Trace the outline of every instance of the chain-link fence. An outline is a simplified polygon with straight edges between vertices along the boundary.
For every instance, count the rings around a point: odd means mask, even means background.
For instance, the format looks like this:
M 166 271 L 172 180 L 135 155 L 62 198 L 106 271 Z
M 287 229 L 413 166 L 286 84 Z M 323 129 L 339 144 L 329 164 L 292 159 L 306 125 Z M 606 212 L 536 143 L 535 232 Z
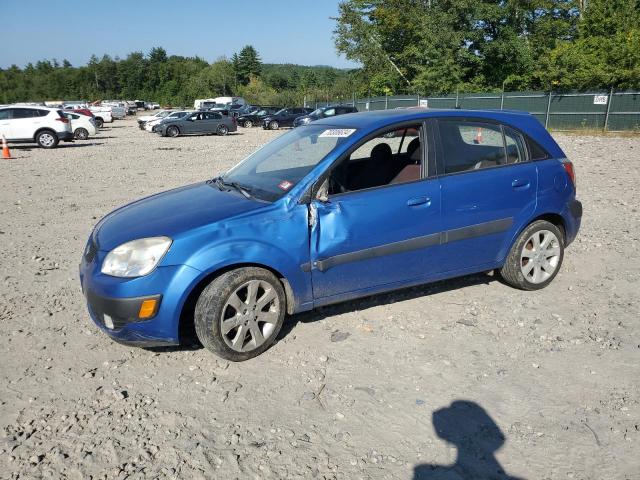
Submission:
M 349 100 L 325 101 L 305 100 L 305 106 L 317 108 L 331 104 L 342 103 L 356 106 L 359 111 L 367 111 L 421 106 L 437 109 L 468 109 L 472 110 L 489 109 L 526 111 L 537 117 L 548 129 L 565 130 L 596 129 L 606 131 L 633 131 L 640 132 L 640 92 L 632 91 L 623 91 L 617 92 L 612 90 L 607 92 L 513 92 L 469 94 L 455 94 L 440 96 L 401 95 L 358 98 L 354 95 Z

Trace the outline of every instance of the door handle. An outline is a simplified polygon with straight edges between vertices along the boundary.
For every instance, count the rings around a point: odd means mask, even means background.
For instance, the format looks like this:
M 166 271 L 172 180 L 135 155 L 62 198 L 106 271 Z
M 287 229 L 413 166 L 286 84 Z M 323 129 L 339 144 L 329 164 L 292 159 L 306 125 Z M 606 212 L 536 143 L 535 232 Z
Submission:
M 428 207 L 431 203 L 431 199 L 428 197 L 414 197 L 416 198 L 412 198 L 407 201 L 407 206 L 411 207 L 414 206 L 419 206 L 424 205 Z
M 529 188 L 531 182 L 527 179 L 514 179 L 511 184 L 514 189 L 516 189 L 523 190 Z

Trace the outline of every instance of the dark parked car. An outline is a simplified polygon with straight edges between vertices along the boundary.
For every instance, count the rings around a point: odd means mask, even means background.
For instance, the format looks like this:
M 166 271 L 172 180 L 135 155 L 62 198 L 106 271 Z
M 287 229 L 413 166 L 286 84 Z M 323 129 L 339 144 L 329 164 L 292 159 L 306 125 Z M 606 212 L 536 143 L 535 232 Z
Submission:
M 265 106 L 252 113 L 240 115 L 237 119 L 239 125 L 247 128 L 259 125 L 264 117 L 275 114 L 283 108 L 281 107 L 271 106 Z
M 357 113 L 358 111 L 356 107 L 347 105 L 334 105 L 332 106 L 320 107 L 308 115 L 302 116 L 295 119 L 293 125 L 295 127 L 308 124 L 316 120 L 339 115 L 351 113 Z
M 179 119 L 169 121 L 165 120 L 156 127 L 156 132 L 163 136 L 175 137 L 180 135 L 191 134 L 211 134 L 226 135 L 227 133 L 237 131 L 237 123 L 235 118 L 223 115 L 217 112 L 205 111 L 198 111 Z
M 280 135 L 222 176 L 141 199 L 108 215 L 97 224 L 88 241 L 80 264 L 80 278 L 90 315 L 101 330 L 118 341 L 143 346 L 180 343 L 184 326 L 193 326 L 202 345 L 221 356 L 234 361 L 246 360 L 265 351 L 277 338 L 286 315 L 391 290 L 474 273 L 498 269 L 506 283 L 523 290 L 537 290 L 548 286 L 561 269 L 566 247 L 575 239 L 581 223 L 582 205 L 576 199 L 575 172 L 566 155 L 536 118 L 522 111 L 424 110 L 380 110 L 320 120 Z M 544 296 L 517 296 L 535 306 Z M 365 355 L 366 348 L 354 341 L 353 347 Z
M 284 108 L 272 115 L 269 115 L 262 118 L 262 124 L 264 129 L 270 129 L 275 130 L 281 127 L 292 127 L 294 120 L 298 117 L 310 114 L 313 110 L 309 108 L 293 107 L 289 108 Z

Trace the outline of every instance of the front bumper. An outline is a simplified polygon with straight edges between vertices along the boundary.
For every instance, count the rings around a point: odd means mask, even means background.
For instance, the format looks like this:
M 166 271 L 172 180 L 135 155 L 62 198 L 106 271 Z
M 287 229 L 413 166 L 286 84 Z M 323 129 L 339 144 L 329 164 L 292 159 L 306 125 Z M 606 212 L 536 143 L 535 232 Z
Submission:
M 143 277 L 131 278 L 121 278 L 113 277 L 100 273 L 100 267 L 107 253 L 88 249 L 80 265 L 80 279 L 83 292 L 86 298 L 89 313 L 94 323 L 105 333 L 117 342 L 137 346 L 179 345 L 180 316 L 187 297 L 199 280 L 201 271 L 185 265 L 159 267 L 151 273 Z M 143 300 L 156 299 L 159 303 L 152 318 L 139 319 L 139 313 Z

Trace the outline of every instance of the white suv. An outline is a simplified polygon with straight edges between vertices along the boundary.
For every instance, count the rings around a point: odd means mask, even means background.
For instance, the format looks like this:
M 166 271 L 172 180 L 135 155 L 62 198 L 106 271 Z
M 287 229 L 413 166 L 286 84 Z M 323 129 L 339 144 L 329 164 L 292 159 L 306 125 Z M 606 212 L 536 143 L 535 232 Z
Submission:
M 34 142 L 44 148 L 55 148 L 61 140 L 68 141 L 73 140 L 73 134 L 70 121 L 63 114 L 62 110 L 37 106 L 2 106 L 0 110 L 0 134 L 4 135 L 9 143 L 29 143 Z

